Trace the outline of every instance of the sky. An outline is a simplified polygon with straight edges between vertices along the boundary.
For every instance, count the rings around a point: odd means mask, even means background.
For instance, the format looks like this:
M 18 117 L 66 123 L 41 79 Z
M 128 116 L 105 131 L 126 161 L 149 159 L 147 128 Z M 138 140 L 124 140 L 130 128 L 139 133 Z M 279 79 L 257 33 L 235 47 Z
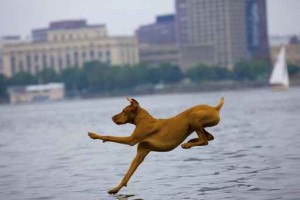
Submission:
M 0 0 L 0 36 L 13 34 L 14 35 L 29 36 L 31 29 L 47 27 L 50 21 L 69 19 L 87 19 L 88 23 L 93 24 L 106 24 L 109 33 L 113 35 L 133 35 L 138 26 L 154 22 L 156 16 L 162 14 L 175 13 L 174 0 Z M 267 0 L 268 12 L 268 27 L 269 35 L 300 35 L 300 0 Z

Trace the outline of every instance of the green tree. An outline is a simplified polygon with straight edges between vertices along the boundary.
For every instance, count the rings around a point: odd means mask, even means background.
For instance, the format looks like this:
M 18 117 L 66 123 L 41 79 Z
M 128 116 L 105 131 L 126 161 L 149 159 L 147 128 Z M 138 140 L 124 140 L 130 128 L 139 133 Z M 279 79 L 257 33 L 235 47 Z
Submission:
M 148 67 L 146 70 L 145 74 L 144 78 L 145 76 L 145 81 L 149 84 L 158 84 L 161 80 L 161 76 L 160 78 L 161 74 L 160 76 L 161 70 L 157 67 Z
M 186 74 L 188 78 L 192 79 L 191 80 L 196 82 L 201 81 L 213 80 L 214 81 L 230 79 L 232 76 L 231 72 L 226 68 L 214 66 L 209 66 L 204 64 L 200 64 L 195 67 L 188 70 Z
M 299 66 L 292 64 L 288 64 L 288 71 L 289 75 L 293 76 L 294 75 L 298 73 L 300 73 L 300 66 Z
M 110 72 L 110 66 L 104 63 L 103 63 L 96 61 L 91 61 L 93 62 L 88 62 L 84 64 L 83 73 L 84 78 L 86 79 L 89 90 L 94 91 L 103 91 L 108 90 L 109 86 L 111 82 L 110 77 L 111 79 Z
M 137 86 L 151 84 L 155 84 L 159 82 L 160 78 L 159 73 L 159 69 L 156 67 L 149 66 L 149 65 L 145 63 L 142 63 L 129 68 L 129 72 L 132 78 L 131 81 L 132 81 L 131 84 L 133 86 Z
M 234 77 L 237 80 L 253 80 L 264 79 L 269 76 L 271 69 L 271 68 L 268 62 L 263 60 L 257 60 L 255 61 L 241 61 L 236 64 L 233 69 Z
M 87 87 L 87 81 L 85 76 L 84 75 L 82 70 L 76 67 L 71 67 L 73 68 L 67 68 L 62 71 L 61 75 L 61 79 L 64 83 L 66 87 L 67 90 L 81 90 Z
M 37 78 L 31 74 L 27 72 L 20 72 L 16 74 L 9 80 L 9 85 L 24 85 L 37 84 Z
M 8 83 L 8 80 L 4 75 L 0 74 L 0 97 L 2 97 L 6 96 L 6 91 Z
M 214 71 L 216 72 L 214 72 L 217 79 L 215 80 L 227 80 L 232 79 L 232 72 L 226 68 L 224 67 L 214 67 Z
M 117 90 L 129 88 L 131 87 L 132 80 L 135 78 L 130 76 L 132 76 L 130 72 L 130 70 L 128 66 L 113 66 L 115 67 L 111 67 L 106 73 L 105 83 L 106 87 L 105 89 L 108 90 Z
M 49 68 L 44 68 L 42 71 L 38 72 L 36 76 L 37 76 L 39 83 L 44 84 L 50 83 L 51 82 L 55 82 L 59 81 L 59 75 L 53 70 L 55 69 Z
M 159 71 L 158 69 L 160 80 L 165 83 L 175 83 L 181 81 L 183 79 L 184 75 L 180 68 L 177 66 L 168 63 L 164 63 L 159 66 Z

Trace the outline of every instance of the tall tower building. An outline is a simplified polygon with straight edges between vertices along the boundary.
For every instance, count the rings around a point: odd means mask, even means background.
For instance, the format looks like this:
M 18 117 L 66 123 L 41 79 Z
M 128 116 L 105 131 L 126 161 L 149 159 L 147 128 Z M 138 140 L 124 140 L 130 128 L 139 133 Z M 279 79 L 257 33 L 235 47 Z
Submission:
M 144 43 L 151 44 L 176 44 L 175 23 L 175 15 L 173 14 L 168 14 L 170 15 L 165 15 L 157 16 L 156 18 L 156 22 L 151 24 L 141 26 L 137 29 L 136 34 L 139 43 L 142 44 L 146 44 Z
M 234 64 L 240 60 L 249 58 L 247 47 L 246 20 L 246 0 L 176 0 L 176 13 L 177 33 L 180 49 L 180 63 L 185 70 L 198 64 L 201 63 L 223 67 L 232 68 Z
M 252 59 L 265 59 L 269 60 L 270 53 L 269 52 L 268 34 L 267 29 L 266 4 L 266 0 L 247 0 L 246 3 L 246 20 L 247 42 L 247 47 Z

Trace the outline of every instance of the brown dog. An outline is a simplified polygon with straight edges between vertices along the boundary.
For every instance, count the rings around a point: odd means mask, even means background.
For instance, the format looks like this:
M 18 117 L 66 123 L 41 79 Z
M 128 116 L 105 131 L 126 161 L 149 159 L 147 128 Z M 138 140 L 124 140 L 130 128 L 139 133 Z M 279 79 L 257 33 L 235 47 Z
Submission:
M 224 98 L 222 97 L 219 103 L 215 108 L 207 105 L 199 105 L 191 108 L 175 116 L 168 119 L 157 119 L 151 116 L 146 110 L 139 106 L 139 104 L 135 99 L 127 98 L 131 104 L 124 108 L 122 112 L 112 117 L 112 120 L 118 125 L 129 123 L 134 124 L 136 127 L 131 136 L 124 137 L 104 136 L 89 132 L 88 134 L 91 139 L 99 139 L 105 142 L 107 141 L 130 145 L 131 146 L 138 144 L 136 157 L 134 159 L 129 169 L 119 185 L 115 188 L 107 192 L 113 194 L 117 193 L 123 186 L 127 186 L 128 181 L 134 172 L 150 151 L 154 151 L 163 152 L 172 150 L 184 141 L 189 135 L 195 131 L 199 137 L 189 140 L 188 142 L 181 145 L 182 148 L 187 149 L 196 146 L 200 146 L 207 145 L 209 140 L 213 140 L 215 138 L 203 128 L 217 125 L 220 121 L 219 112 L 224 102 Z

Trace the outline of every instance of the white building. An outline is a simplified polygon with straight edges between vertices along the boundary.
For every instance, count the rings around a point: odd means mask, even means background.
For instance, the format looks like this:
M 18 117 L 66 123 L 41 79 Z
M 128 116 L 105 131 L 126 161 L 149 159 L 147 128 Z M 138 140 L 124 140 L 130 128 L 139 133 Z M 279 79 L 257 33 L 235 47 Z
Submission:
M 21 41 L 21 40 L 20 36 L 14 35 L 8 35 L 10 36 L 6 36 L 0 37 L 0 74 L 3 74 L 3 65 L 2 50 L 4 44 L 16 43 Z
M 99 61 L 113 65 L 133 65 L 139 62 L 137 42 L 134 36 L 122 36 L 116 37 L 108 36 L 105 25 L 89 25 L 83 20 L 70 20 L 51 23 L 49 28 L 32 30 L 33 42 L 23 42 L 12 44 L 5 44 L 3 47 L 3 72 L 8 78 L 19 72 L 30 72 L 31 74 L 35 74 L 45 68 L 51 68 L 59 73 L 64 69 L 70 67 L 83 67 L 84 63 L 90 61 Z

